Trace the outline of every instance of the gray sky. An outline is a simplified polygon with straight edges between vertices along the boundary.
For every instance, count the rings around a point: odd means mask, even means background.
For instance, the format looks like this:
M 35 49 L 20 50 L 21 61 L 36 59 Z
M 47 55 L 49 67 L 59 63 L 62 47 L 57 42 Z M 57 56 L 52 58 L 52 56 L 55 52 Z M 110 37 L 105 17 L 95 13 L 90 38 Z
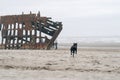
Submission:
M 0 0 L 0 15 L 19 14 L 23 13 L 21 12 L 28 13 L 31 11 L 35 13 L 36 13 L 39 11 L 40 11 L 42 16 L 46 16 L 51 17 L 56 21 L 62 21 L 63 23 L 63 30 L 60 36 L 120 36 L 120 0 Z

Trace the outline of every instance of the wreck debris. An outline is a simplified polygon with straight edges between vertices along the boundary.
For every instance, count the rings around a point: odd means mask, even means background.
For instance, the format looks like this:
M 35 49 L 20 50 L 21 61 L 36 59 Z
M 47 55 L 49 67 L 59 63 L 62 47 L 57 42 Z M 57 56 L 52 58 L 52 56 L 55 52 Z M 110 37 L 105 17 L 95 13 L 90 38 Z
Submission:
M 50 49 L 52 46 L 54 42 L 58 36 L 62 29 L 62 23 L 60 22 L 55 22 L 51 21 L 51 18 L 49 17 L 42 17 L 41 18 L 40 13 L 39 11 L 37 15 L 36 14 L 32 14 L 30 11 L 30 14 L 26 14 L 22 13 L 22 15 L 13 15 L 1 16 L 0 19 L 0 27 L 2 40 L 1 43 L 0 48 L 5 49 Z

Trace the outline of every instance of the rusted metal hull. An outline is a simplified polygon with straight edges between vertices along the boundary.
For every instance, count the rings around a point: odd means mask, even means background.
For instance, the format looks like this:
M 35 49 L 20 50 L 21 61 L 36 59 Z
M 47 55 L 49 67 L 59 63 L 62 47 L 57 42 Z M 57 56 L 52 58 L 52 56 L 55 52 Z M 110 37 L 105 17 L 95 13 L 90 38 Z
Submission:
M 53 46 L 52 45 L 58 36 L 62 29 L 62 23 L 60 22 L 55 22 L 51 21 L 51 18 L 47 17 L 42 17 L 41 18 L 40 13 L 39 11 L 37 15 L 35 14 L 30 13 L 30 14 L 15 15 L 1 16 L 0 19 L 0 28 L 2 35 L 1 33 L 2 39 L 2 41 L 0 47 L 2 49 L 49 49 Z

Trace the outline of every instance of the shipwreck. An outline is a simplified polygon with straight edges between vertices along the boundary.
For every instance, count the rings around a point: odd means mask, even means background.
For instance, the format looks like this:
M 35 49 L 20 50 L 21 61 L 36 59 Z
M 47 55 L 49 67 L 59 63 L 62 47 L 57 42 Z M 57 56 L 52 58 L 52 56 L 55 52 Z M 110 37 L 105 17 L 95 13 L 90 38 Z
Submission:
M 30 14 L 26 14 L 22 13 L 21 15 L 12 15 L 0 16 L 0 24 L 1 38 L 2 38 L 1 40 L 0 49 L 51 49 L 51 47 L 52 47 L 55 40 L 56 40 L 62 29 L 62 22 L 56 22 L 52 21 L 50 17 L 42 17 L 39 11 L 37 14 L 33 14 L 31 11 Z

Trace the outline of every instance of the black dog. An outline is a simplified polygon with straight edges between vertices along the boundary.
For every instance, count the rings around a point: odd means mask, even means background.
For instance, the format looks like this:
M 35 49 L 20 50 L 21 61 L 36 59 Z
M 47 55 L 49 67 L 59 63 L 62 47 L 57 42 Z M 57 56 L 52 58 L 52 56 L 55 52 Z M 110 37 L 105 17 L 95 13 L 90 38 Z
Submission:
M 74 58 L 74 53 L 78 54 L 77 53 L 77 43 L 74 43 L 71 47 L 70 49 L 71 53 L 71 56 L 72 54 Z

